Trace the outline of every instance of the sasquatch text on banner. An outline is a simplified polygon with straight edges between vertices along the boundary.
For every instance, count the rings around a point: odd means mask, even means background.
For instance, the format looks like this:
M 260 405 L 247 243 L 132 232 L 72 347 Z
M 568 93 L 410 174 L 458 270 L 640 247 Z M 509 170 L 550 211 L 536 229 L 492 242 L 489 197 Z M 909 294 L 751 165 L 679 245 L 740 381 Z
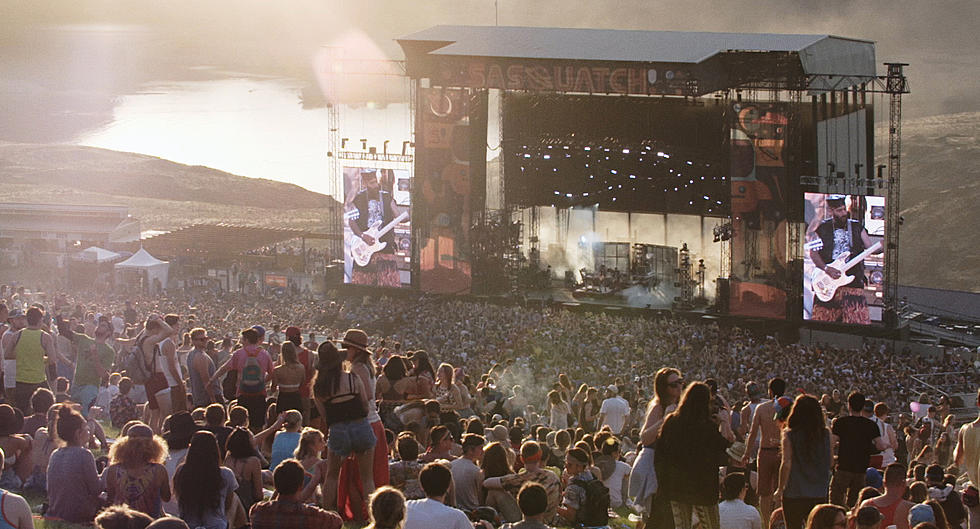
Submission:
M 415 205 L 413 221 L 417 229 L 417 239 L 419 246 L 419 287 L 422 291 L 438 293 L 469 293 L 472 284 L 469 239 L 472 199 L 470 160 L 470 140 L 469 95 L 467 89 L 441 88 L 420 88 L 418 95 L 418 114 L 416 124 L 416 150 Z

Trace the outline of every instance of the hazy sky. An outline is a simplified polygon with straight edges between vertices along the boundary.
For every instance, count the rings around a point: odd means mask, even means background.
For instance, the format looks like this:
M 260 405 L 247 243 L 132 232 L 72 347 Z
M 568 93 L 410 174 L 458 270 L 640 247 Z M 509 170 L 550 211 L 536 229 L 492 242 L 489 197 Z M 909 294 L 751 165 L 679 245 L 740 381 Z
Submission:
M 311 58 L 318 46 L 361 32 L 392 58 L 402 58 L 394 38 L 438 24 L 494 24 L 494 0 L 378 0 L 364 1 L 284 0 L 175 0 L 164 2 L 139 0 L 27 1 L 0 0 L 0 50 L 45 49 L 45 33 L 35 31 L 40 26 L 71 24 L 128 24 L 130 31 L 144 31 L 157 45 L 129 53 L 107 44 L 96 56 L 72 56 L 72 49 L 48 50 L 62 53 L 79 68 L 49 72 L 54 76 L 73 82 L 72 75 L 79 75 L 78 91 L 117 83 L 121 87 L 187 64 L 206 63 L 231 70 L 298 76 L 308 75 Z M 980 90 L 980 43 L 974 26 L 980 18 L 980 2 L 973 0 L 914 1 L 900 0 L 823 0 L 637 0 L 574 2 L 551 0 L 498 0 L 500 25 L 793 33 L 827 33 L 877 41 L 877 61 L 896 60 L 912 63 L 908 70 L 912 91 L 905 108 L 909 116 L 976 110 L 980 109 L 976 96 Z M 0 69 L 11 66 L 11 59 L 0 56 Z

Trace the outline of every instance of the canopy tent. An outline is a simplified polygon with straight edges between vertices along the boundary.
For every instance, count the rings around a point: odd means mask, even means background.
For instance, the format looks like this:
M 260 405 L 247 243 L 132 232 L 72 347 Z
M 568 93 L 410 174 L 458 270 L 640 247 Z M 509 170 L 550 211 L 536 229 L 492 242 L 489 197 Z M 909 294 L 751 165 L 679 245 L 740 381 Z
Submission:
M 116 260 L 124 257 L 120 254 L 97 246 L 92 246 L 79 252 L 73 256 L 73 259 L 92 263 L 104 263 Z
M 168 279 L 169 267 L 169 262 L 160 260 L 154 257 L 141 247 L 140 249 L 129 258 L 115 265 L 115 271 L 134 271 L 145 274 L 146 284 L 146 289 L 152 294 L 158 293 L 166 287 Z

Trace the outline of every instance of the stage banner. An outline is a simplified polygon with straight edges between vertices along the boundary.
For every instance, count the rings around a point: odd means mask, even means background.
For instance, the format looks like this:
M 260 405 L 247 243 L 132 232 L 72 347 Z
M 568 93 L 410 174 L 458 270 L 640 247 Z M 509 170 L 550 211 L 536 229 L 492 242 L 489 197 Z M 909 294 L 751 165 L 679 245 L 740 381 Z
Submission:
M 422 291 L 437 293 L 469 293 L 472 284 L 469 234 L 472 212 L 472 190 L 469 100 L 468 90 L 451 88 L 419 88 L 418 95 L 416 130 L 416 170 L 414 216 L 413 223 L 419 248 L 418 259 L 419 272 L 418 285 Z
M 731 180 L 733 236 L 729 310 L 731 314 L 775 318 L 787 318 L 787 295 L 791 274 L 787 260 L 787 208 L 793 186 L 789 185 L 787 134 L 791 119 L 788 105 L 775 103 L 736 102 L 732 105 L 731 146 Z

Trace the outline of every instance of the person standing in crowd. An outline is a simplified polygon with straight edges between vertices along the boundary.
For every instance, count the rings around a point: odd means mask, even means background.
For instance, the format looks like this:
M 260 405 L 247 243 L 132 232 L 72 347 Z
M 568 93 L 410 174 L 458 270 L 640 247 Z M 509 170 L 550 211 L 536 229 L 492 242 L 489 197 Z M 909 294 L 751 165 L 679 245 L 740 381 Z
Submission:
M 899 449 L 897 435 L 893 426 L 886 421 L 889 414 L 890 410 L 887 404 L 883 402 L 874 403 L 872 418 L 879 430 L 880 435 L 887 445 L 887 448 L 882 453 L 882 467 L 886 467 L 891 464 L 897 461 L 896 450 Z
M 103 489 L 92 453 L 86 448 L 91 436 L 86 419 L 67 405 L 61 405 L 55 425 L 58 436 L 66 445 L 54 451 L 50 456 L 47 471 L 48 508 L 45 517 L 72 523 L 90 524 L 98 511 L 103 506 L 99 496 Z
M 296 347 L 290 340 L 281 345 L 281 355 L 282 363 L 274 368 L 272 374 L 272 382 L 273 388 L 278 388 L 277 401 L 277 411 L 281 413 L 288 410 L 296 410 L 302 413 L 303 407 L 301 393 L 301 389 L 306 380 L 306 367 L 298 360 Z
M 376 437 L 367 420 L 369 408 L 364 400 L 365 393 L 359 378 L 343 368 L 344 357 L 332 342 L 326 341 L 318 349 L 319 362 L 317 376 L 314 387 L 315 403 L 329 430 L 327 464 L 322 480 L 322 491 L 324 506 L 330 510 L 335 510 L 338 503 L 338 486 L 340 469 L 344 459 L 354 454 L 365 498 L 374 490 L 374 468 Z M 347 513 L 352 518 L 366 519 L 365 509 Z
M 462 456 L 454 460 L 450 464 L 455 490 L 456 505 L 461 509 L 468 512 L 480 507 L 483 477 L 479 465 L 483 455 L 484 438 L 479 435 L 468 433 L 463 435 L 462 446 L 463 452 Z
M 838 446 L 837 467 L 833 475 L 830 486 L 830 503 L 850 508 L 856 503 L 859 491 L 864 487 L 866 470 L 869 465 L 871 454 L 887 448 L 887 443 L 882 438 L 876 425 L 869 419 L 861 415 L 866 399 L 862 393 L 855 391 L 848 396 L 848 406 L 850 414 L 834 420 L 832 425 L 833 443 Z
M 212 375 L 208 383 L 209 386 L 230 370 L 234 370 L 237 374 L 237 395 L 238 405 L 245 407 L 248 411 L 250 427 L 253 433 L 259 431 L 264 422 L 267 404 L 266 397 L 266 381 L 270 378 L 273 367 L 271 358 L 268 352 L 259 346 L 260 340 L 259 332 L 254 328 L 249 328 L 241 331 L 243 346 L 232 354 L 231 358 Z
M 5 489 L 0 489 L 0 525 L 0 529 L 34 529 L 34 525 L 31 507 L 24 498 Z M 4 463 L 4 453 L 0 449 L 0 468 Z
M 658 472 L 671 503 L 675 526 L 679 529 L 690 529 L 692 525 L 692 515 L 696 514 L 703 529 L 719 529 L 718 504 L 719 490 L 718 469 L 726 457 L 725 451 L 731 443 L 719 430 L 717 418 L 713 418 L 711 392 L 707 384 L 696 382 L 687 387 L 681 399 L 678 408 L 665 419 L 656 446 Z M 722 429 L 726 426 L 727 422 L 721 422 Z
M 179 466 L 174 477 L 174 493 L 178 502 L 180 517 L 191 527 L 199 529 L 229 529 L 226 513 L 236 499 L 235 490 L 239 487 L 231 469 L 220 466 L 220 458 L 216 439 L 212 433 L 205 431 L 199 431 L 193 434 L 184 462 Z
M 720 527 L 727 529 L 762 529 L 762 523 L 759 511 L 754 507 L 744 502 L 747 486 L 747 480 L 745 474 L 735 472 L 727 474 L 722 482 L 722 500 L 719 506 Z
M 254 504 L 249 511 L 252 529 L 304 529 L 308 528 L 325 529 L 341 529 L 343 525 L 341 517 L 335 513 L 303 502 L 301 496 L 306 472 L 296 459 L 287 459 L 273 469 L 273 480 L 275 488 L 274 499 Z
M 102 380 L 107 379 L 116 354 L 107 342 L 112 336 L 112 327 L 108 321 L 103 320 L 97 323 L 93 337 L 80 333 L 73 333 L 73 341 L 77 352 L 73 382 L 71 389 L 72 400 L 80 404 L 83 416 L 87 418 L 90 410 L 96 400 Z
M 553 431 L 562 430 L 569 427 L 568 418 L 571 413 L 571 409 L 567 401 L 563 398 L 562 393 L 556 390 L 552 390 L 547 394 L 549 411 L 549 426 Z
M 350 366 L 350 373 L 356 376 L 359 380 L 360 399 L 366 407 L 367 421 L 372 430 L 376 440 L 373 452 L 373 466 L 371 488 L 366 488 L 357 480 L 359 462 L 348 460 L 343 467 L 339 476 L 340 484 L 338 502 L 342 509 L 346 503 L 352 513 L 367 513 L 367 497 L 376 487 L 389 484 L 388 465 L 388 449 L 384 429 L 376 403 L 377 369 L 373 360 L 373 353 L 368 348 L 368 335 L 361 329 L 350 329 L 345 332 L 341 345 L 345 348 L 339 351 L 345 354 Z
M 179 334 L 178 324 L 181 316 L 174 314 L 167 314 L 164 318 L 164 322 L 172 329 L 172 333 L 156 344 L 160 353 L 156 357 L 156 371 L 162 373 L 166 381 L 167 387 L 157 391 L 156 398 L 160 408 L 161 417 L 165 418 L 174 412 L 185 411 L 187 407 L 186 392 L 181 365 L 178 359 L 177 348 L 174 338 Z
M 642 447 L 635 461 L 630 475 L 629 494 L 637 504 L 643 506 L 644 517 L 638 527 L 647 526 L 659 528 L 663 527 L 672 528 L 673 516 L 665 488 L 658 481 L 654 462 L 655 444 L 665 417 L 676 408 L 684 387 L 684 382 L 680 371 L 674 368 L 665 367 L 658 370 L 654 377 L 654 396 L 648 404 L 639 440 Z M 661 494 L 654 495 L 655 490 Z
M 216 369 L 212 359 L 205 351 L 208 342 L 207 331 L 203 328 L 198 327 L 190 330 L 189 337 L 192 347 L 187 356 L 187 364 L 192 400 L 195 407 L 204 407 L 223 400 L 220 387 L 216 380 L 211 382 Z
M 160 432 L 165 415 L 160 403 L 157 399 L 157 394 L 168 388 L 168 381 L 163 372 L 158 369 L 158 358 L 161 354 L 159 344 L 173 334 L 174 330 L 165 320 L 157 315 L 153 314 L 148 317 L 142 333 L 136 340 L 136 348 L 142 355 L 142 367 L 148 377 L 144 385 L 147 398 L 147 405 L 144 411 L 144 416 L 147 423 L 156 432 Z M 165 396 L 169 401 L 169 392 Z
M 473 525 L 462 511 L 446 504 L 446 497 L 452 485 L 452 473 L 445 463 L 435 462 L 425 465 L 419 477 L 427 498 L 420 500 L 407 500 L 406 505 L 406 517 L 403 529 L 428 529 L 437 527 L 441 529 L 472 529 Z
M 884 494 L 864 501 L 861 505 L 862 509 L 869 506 L 877 508 L 882 515 L 881 528 L 895 525 L 897 529 L 910 529 L 908 523 L 908 511 L 914 504 L 903 497 L 907 491 L 906 482 L 906 467 L 898 463 L 893 463 L 886 467 L 883 480 L 884 484 Z
M 110 465 L 106 470 L 104 476 L 108 501 L 114 505 L 125 505 L 144 513 L 155 519 L 163 515 L 162 503 L 171 499 L 171 493 L 169 476 L 163 464 L 167 454 L 167 448 L 162 438 L 155 436 L 149 426 L 142 424 L 136 424 L 128 429 L 126 435 L 116 441 L 109 449 Z
M 316 363 L 313 352 L 317 347 L 315 340 L 302 345 L 302 332 L 300 328 L 296 326 L 288 326 L 285 331 L 286 340 L 290 342 L 295 346 L 297 359 L 304 369 L 304 375 L 303 380 L 299 387 L 300 409 L 304 418 L 304 425 L 308 425 L 311 413 L 311 388 L 312 380 L 315 375 L 316 367 Z M 311 338 L 314 336 L 311 332 Z
M 786 384 L 782 378 L 776 377 L 769 380 L 768 386 L 769 400 L 761 403 L 754 410 L 746 444 L 758 446 L 757 460 L 758 478 L 757 491 L 760 502 L 760 512 L 766 526 L 773 510 L 772 503 L 772 496 L 776 489 L 779 474 L 781 433 L 780 426 L 776 420 L 777 400 L 785 394 Z M 751 454 L 747 451 L 742 463 L 747 463 Z
M 606 388 L 607 397 L 600 406 L 598 426 L 608 425 L 614 435 L 620 435 L 625 425 L 630 412 L 630 407 L 626 400 L 618 395 L 618 389 L 616 385 L 611 384 Z
M 954 464 L 959 468 L 965 470 L 970 482 L 976 487 L 980 487 L 980 416 L 975 420 L 963 425 L 957 433 L 957 443 L 953 453 Z M 980 528 L 980 503 L 969 507 L 968 512 L 970 529 Z M 980 408 L 980 390 L 977 390 L 976 405 Z
M 775 492 L 776 503 L 781 501 L 787 529 L 802 529 L 808 514 L 813 507 L 827 502 L 832 457 L 830 435 L 826 427 L 826 422 L 821 405 L 812 395 L 799 395 L 794 402 L 787 421 L 787 429 L 782 433 L 781 448 L 781 462 L 778 472 L 778 485 Z
M 40 308 L 31 306 L 25 313 L 26 327 L 15 332 L 5 333 L 1 341 L 5 359 L 9 361 L 13 360 L 16 369 L 13 399 L 14 405 L 26 414 L 30 412 L 30 398 L 35 390 L 47 383 L 47 366 L 55 370 L 56 356 L 54 340 L 48 332 L 42 329 L 43 312 Z

